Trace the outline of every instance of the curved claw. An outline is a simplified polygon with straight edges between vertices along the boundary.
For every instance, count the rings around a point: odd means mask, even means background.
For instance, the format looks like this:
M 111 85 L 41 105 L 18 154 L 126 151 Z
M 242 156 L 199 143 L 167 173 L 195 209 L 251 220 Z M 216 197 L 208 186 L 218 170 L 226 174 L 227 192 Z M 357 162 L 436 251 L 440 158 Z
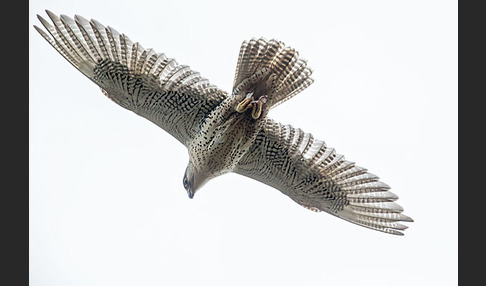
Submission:
M 261 99 L 258 100 L 253 102 L 252 103 L 252 108 L 253 106 L 252 112 L 252 116 L 254 119 L 258 119 L 260 116 L 262 112 L 262 107 L 263 103 Z
M 236 111 L 240 113 L 242 113 L 246 111 L 251 105 L 249 104 L 253 101 L 253 97 L 250 96 L 241 101 L 235 108 Z

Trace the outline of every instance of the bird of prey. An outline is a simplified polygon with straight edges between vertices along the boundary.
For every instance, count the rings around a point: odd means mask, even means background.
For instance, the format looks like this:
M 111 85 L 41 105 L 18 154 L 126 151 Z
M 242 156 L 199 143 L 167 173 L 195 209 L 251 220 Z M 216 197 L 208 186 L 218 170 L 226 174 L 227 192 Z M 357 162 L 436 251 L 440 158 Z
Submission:
M 181 142 L 188 150 L 189 160 L 183 179 L 183 184 L 189 198 L 193 198 L 196 192 L 211 179 L 229 172 L 233 172 L 254 179 L 279 190 L 300 205 L 314 211 L 323 211 L 361 226 L 391 234 L 402 235 L 407 226 L 399 222 L 412 222 L 411 218 L 403 214 L 403 208 L 395 202 L 398 198 L 377 176 L 347 160 L 324 142 L 298 128 L 277 122 L 266 116 L 270 109 L 291 98 L 313 83 L 312 71 L 296 50 L 277 40 L 253 39 L 243 42 L 239 53 L 233 87 L 231 94 L 219 89 L 188 66 L 179 64 L 162 53 L 157 53 L 152 49 L 145 49 L 137 42 L 133 42 L 125 35 L 93 19 L 89 20 L 77 15 L 73 18 L 63 15 L 58 16 L 46 10 L 51 22 L 37 15 L 45 30 L 34 25 L 35 29 L 71 64 L 101 88 L 105 95 L 119 105 L 153 122 Z

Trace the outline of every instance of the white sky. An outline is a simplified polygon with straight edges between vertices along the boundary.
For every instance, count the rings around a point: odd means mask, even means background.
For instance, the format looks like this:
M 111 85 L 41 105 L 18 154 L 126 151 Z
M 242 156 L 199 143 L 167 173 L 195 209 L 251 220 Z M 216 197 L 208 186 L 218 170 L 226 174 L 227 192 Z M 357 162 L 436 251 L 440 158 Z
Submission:
M 188 158 L 186 149 L 167 133 L 148 121 L 114 104 L 100 92 L 99 88 L 70 65 L 31 27 L 30 32 L 30 285 L 322 285 L 456 285 L 458 264 L 457 185 L 457 1 L 223 1 L 91 1 L 58 1 L 30 0 L 29 22 L 38 25 L 36 14 L 45 15 L 44 9 L 71 16 L 78 14 L 111 26 L 142 44 L 190 66 L 222 89 L 230 91 L 241 41 L 254 37 L 276 38 L 297 49 L 313 69 L 314 84 L 302 93 L 272 111 L 270 117 L 309 132 L 389 184 L 408 215 L 415 219 L 403 238 L 366 229 L 324 213 L 315 213 L 302 208 L 277 190 L 242 176 L 228 174 L 211 181 L 198 192 L 193 200 L 188 199 L 181 181 Z

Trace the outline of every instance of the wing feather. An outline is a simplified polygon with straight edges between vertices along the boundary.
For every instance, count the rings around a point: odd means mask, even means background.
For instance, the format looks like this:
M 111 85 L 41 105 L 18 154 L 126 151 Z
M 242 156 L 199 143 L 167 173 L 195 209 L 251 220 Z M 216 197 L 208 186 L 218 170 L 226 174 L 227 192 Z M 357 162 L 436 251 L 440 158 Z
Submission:
M 254 179 L 271 186 L 279 190 L 301 205 L 313 211 L 324 211 L 341 218 L 365 227 L 392 234 L 401 235 L 406 227 L 398 221 L 413 221 L 410 217 L 402 214 L 403 208 L 395 202 L 399 197 L 389 191 L 390 187 L 386 184 L 380 181 L 378 176 L 368 173 L 366 169 L 355 165 L 355 163 L 346 160 L 332 148 L 327 147 L 324 141 L 316 140 L 312 135 L 292 126 L 280 124 L 268 119 L 249 151 L 245 154 L 235 168 L 234 172 Z
M 63 14 L 59 17 L 50 11 L 46 11 L 51 23 L 38 15 L 40 21 L 45 30 L 34 26 L 37 31 L 69 62 L 81 72 L 100 87 L 105 95 L 123 107 L 132 111 L 150 120 L 168 132 L 185 145 L 194 137 L 206 115 L 226 98 L 227 93 L 210 84 L 208 80 L 202 77 L 188 66 L 178 64 L 176 60 L 168 58 L 163 54 L 157 53 L 152 49 L 145 49 L 137 42 L 133 43 L 126 35 L 120 33 L 111 27 L 105 26 L 93 19 L 89 21 L 82 17 L 77 15 L 73 19 Z

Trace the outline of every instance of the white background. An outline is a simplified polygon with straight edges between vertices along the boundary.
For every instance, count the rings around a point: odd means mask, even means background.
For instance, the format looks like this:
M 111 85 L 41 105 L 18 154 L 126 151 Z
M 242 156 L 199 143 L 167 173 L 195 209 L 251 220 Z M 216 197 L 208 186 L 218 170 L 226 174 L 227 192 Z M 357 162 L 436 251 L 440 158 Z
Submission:
M 57 1 L 37 0 L 30 3 L 29 22 L 39 25 L 35 14 L 45 15 L 44 9 L 71 16 L 78 14 L 113 27 L 133 40 L 190 66 L 223 90 L 230 91 L 240 45 L 243 40 L 261 36 L 278 39 L 297 49 L 313 69 L 314 84 L 296 97 L 270 112 L 271 117 L 309 132 L 389 184 L 408 215 L 415 219 L 403 237 L 393 236 L 363 228 L 324 213 L 314 213 L 301 207 L 275 189 L 239 175 L 229 174 L 212 180 L 190 201 L 181 183 L 188 158 L 186 149 L 167 133 L 148 121 L 114 104 L 100 92 L 99 88 L 64 60 L 34 29 L 30 28 L 30 215 L 30 285 L 386 285 L 456 285 L 458 264 L 457 179 L 457 1 L 253 1 L 119 1 Z

